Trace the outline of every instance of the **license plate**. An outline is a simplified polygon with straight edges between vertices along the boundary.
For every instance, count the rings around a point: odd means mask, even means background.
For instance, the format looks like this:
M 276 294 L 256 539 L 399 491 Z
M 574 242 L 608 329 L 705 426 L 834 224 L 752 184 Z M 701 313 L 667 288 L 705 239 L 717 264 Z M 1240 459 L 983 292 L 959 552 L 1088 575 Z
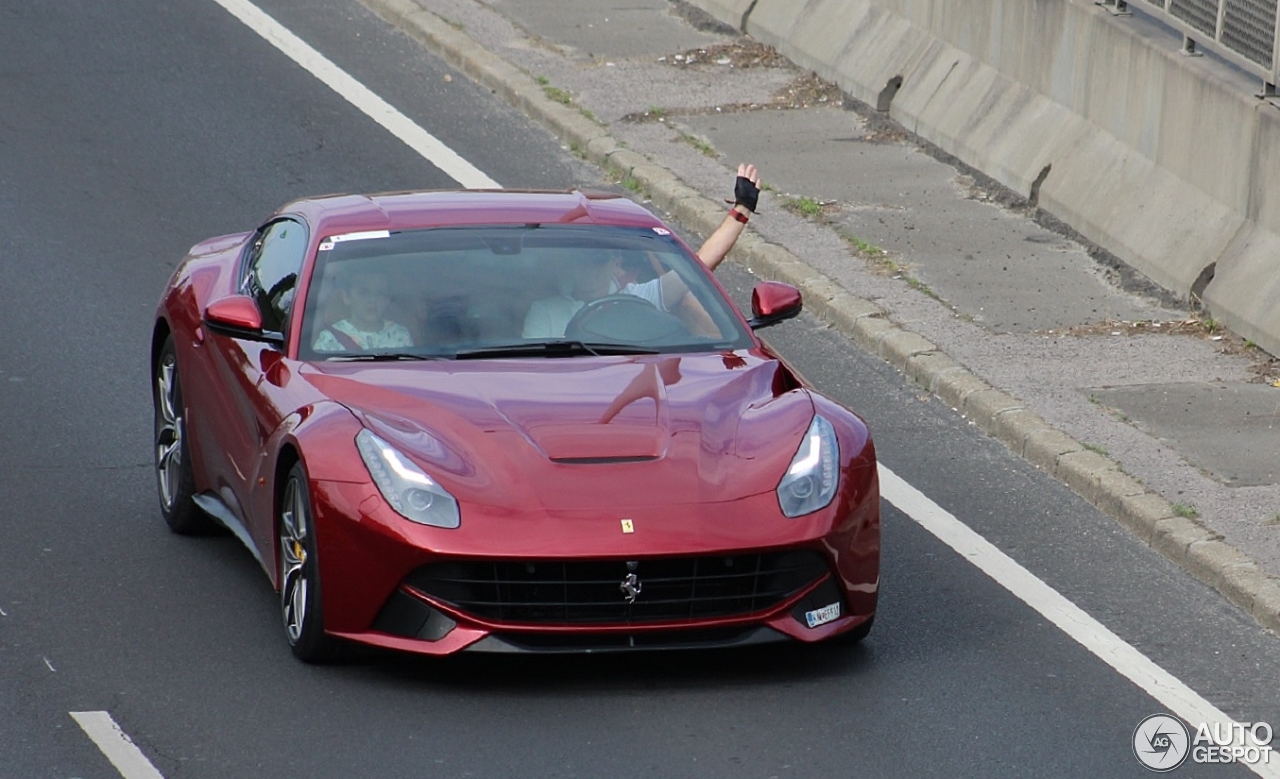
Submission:
M 814 628 L 832 621 L 836 619 L 840 616 L 840 603 L 836 602 L 816 610 L 805 612 L 805 618 L 807 623 L 810 628 Z

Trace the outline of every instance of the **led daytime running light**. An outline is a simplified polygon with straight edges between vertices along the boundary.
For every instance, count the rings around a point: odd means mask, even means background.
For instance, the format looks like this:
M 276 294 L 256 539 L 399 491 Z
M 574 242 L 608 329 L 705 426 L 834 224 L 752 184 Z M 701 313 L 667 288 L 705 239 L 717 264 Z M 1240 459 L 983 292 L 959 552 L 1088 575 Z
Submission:
M 781 510 L 785 516 L 795 517 L 814 512 L 829 505 L 834 498 L 839 479 L 838 467 L 839 459 L 839 449 L 835 431 L 830 422 L 820 416 L 815 415 L 786 473 L 780 481 L 776 490 Z
M 392 508 L 407 519 L 422 524 L 455 529 L 460 525 L 460 515 L 456 499 L 393 446 L 366 428 L 356 436 L 357 447 L 379 492 Z

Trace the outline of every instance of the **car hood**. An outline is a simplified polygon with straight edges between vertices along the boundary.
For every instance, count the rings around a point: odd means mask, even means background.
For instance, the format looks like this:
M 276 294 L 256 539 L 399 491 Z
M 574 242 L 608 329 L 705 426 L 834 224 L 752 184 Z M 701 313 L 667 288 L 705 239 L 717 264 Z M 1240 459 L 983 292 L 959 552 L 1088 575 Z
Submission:
M 410 456 L 461 500 L 478 500 L 494 506 L 565 508 L 729 501 L 774 490 L 813 415 L 813 402 L 778 361 L 755 353 L 411 363 L 316 363 L 307 377 L 322 393 L 352 410 L 363 424 Z

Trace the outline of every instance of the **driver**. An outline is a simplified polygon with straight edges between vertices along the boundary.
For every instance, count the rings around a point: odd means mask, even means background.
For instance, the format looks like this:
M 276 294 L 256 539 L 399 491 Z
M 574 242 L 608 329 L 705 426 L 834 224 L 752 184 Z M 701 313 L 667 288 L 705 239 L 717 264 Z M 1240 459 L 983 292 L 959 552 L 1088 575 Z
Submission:
M 559 295 L 535 301 L 526 316 L 523 329 L 524 338 L 562 338 L 570 320 L 586 303 L 613 294 L 628 294 L 643 298 L 662 311 L 674 311 L 688 293 L 688 288 L 673 270 L 649 281 L 622 283 L 622 257 L 616 253 L 576 263 L 571 272 L 562 282 Z M 735 190 L 735 202 L 722 223 L 703 244 L 696 253 L 707 269 L 714 270 L 727 255 L 757 207 L 759 192 L 759 174 L 754 164 L 741 164 L 738 168 Z
M 618 280 L 622 275 L 622 258 L 618 253 L 575 261 L 568 265 L 558 295 L 534 301 L 525 319 L 523 333 L 524 338 L 558 338 L 563 336 L 570 320 L 586 303 L 614 294 L 628 294 L 644 299 L 660 310 L 667 311 L 666 300 L 677 301 L 687 292 L 687 288 L 674 272 L 669 272 L 660 277 L 641 283 L 631 282 L 623 284 Z

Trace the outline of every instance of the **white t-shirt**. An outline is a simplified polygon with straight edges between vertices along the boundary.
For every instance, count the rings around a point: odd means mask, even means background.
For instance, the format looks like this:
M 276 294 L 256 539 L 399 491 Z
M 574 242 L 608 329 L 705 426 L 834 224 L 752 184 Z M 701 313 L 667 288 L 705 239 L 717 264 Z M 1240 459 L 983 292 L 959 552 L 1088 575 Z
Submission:
M 316 339 L 313 348 L 321 352 L 341 352 L 348 351 L 348 347 L 330 330 L 336 330 L 349 337 L 357 343 L 362 350 L 369 350 L 412 346 L 412 338 L 407 328 L 390 321 L 385 321 L 381 330 L 374 332 L 360 330 L 348 320 L 344 319 L 322 330 Z
M 563 337 L 567 325 L 573 317 L 587 302 L 574 299 L 566 294 L 534 301 L 524 321 L 523 338 L 558 338 Z M 612 282 L 610 294 L 627 294 L 642 298 L 661 310 L 666 310 L 661 294 L 661 277 L 641 283 L 630 283 L 621 287 Z

